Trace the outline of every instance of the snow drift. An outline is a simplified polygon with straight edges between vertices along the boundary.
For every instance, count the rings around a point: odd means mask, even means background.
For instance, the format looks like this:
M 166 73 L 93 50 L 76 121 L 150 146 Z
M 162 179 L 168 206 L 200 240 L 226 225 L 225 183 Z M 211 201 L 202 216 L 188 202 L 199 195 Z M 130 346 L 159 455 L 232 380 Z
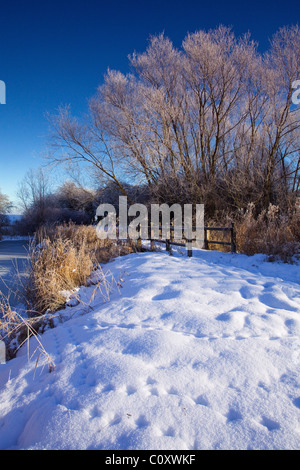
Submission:
M 49 374 L 46 364 L 40 359 L 37 366 L 34 357 L 29 360 L 27 348 L 23 347 L 15 359 L 0 367 L 0 449 L 156 449 L 192 450 L 199 449 L 295 449 L 300 447 L 299 337 L 300 325 L 299 266 L 264 262 L 261 255 L 251 257 L 198 250 L 192 259 L 178 255 L 170 256 L 164 253 L 138 253 L 119 258 L 105 266 L 118 279 L 122 278 L 123 287 L 112 294 L 109 302 L 104 302 L 102 295 L 96 295 L 88 308 L 80 305 L 60 311 L 55 329 L 46 330 L 42 338 L 43 345 L 56 365 L 55 370 Z M 87 303 L 91 296 L 93 286 L 79 289 L 81 299 Z M 35 338 L 30 341 L 29 356 L 36 349 Z

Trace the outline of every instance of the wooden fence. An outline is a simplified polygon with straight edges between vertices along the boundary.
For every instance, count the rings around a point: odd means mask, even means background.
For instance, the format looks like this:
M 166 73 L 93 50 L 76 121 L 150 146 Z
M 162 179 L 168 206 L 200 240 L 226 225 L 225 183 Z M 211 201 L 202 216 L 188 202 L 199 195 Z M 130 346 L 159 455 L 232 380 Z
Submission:
M 204 235 L 203 248 L 209 251 L 209 245 L 214 244 L 226 246 L 230 246 L 231 253 L 236 253 L 236 239 L 234 223 L 232 223 L 230 227 L 204 227 Z M 187 247 L 187 255 L 192 258 L 193 252 L 193 240 L 188 240 L 183 234 L 182 242 L 176 241 L 174 239 L 174 227 L 170 226 L 169 230 L 169 234 L 170 238 L 161 239 L 162 232 L 162 228 L 163 227 L 159 226 L 159 238 L 152 238 L 152 233 L 153 227 L 149 227 L 150 233 L 150 237 L 151 249 L 155 249 L 155 243 L 157 242 L 162 243 L 166 245 L 166 250 L 170 252 L 172 245 L 176 246 Z M 230 234 L 230 241 L 226 241 L 214 240 L 208 238 L 208 232 L 213 232 L 213 231 L 226 233 L 226 232 Z M 139 237 L 137 242 L 140 247 L 142 243 L 142 237 Z M 193 227 L 193 231 L 197 228 Z

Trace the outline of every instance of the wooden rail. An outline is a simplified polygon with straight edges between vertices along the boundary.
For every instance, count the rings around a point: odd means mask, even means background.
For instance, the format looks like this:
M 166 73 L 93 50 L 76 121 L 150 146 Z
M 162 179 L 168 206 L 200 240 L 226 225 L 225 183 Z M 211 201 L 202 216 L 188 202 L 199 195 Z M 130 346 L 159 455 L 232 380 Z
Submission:
M 231 251 L 232 253 L 236 253 L 236 238 L 234 224 L 232 221 L 231 227 L 205 227 L 204 230 L 204 249 L 209 249 L 209 244 L 213 244 L 226 245 L 231 247 Z M 209 231 L 230 231 L 230 242 L 217 241 L 212 240 L 208 240 L 207 235 L 208 230 Z
M 209 245 L 214 244 L 226 246 L 230 246 L 232 253 L 236 253 L 236 240 L 234 224 L 233 222 L 230 227 L 204 227 L 204 249 L 209 250 Z M 189 257 L 192 257 L 193 248 L 192 244 L 193 240 L 188 240 L 183 234 L 182 240 L 186 240 L 184 242 L 174 241 L 174 227 L 170 226 L 169 231 L 170 238 L 165 239 L 159 238 L 152 238 L 153 226 L 149 226 L 150 234 L 150 238 L 151 248 L 154 249 L 156 242 L 162 243 L 166 245 L 166 250 L 171 252 L 171 245 L 185 247 L 187 247 L 187 253 Z M 230 232 L 230 241 L 224 241 L 214 240 L 208 239 L 208 231 L 213 231 Z M 138 239 L 138 245 L 141 246 L 142 240 L 141 236 Z M 159 230 L 159 235 L 162 234 L 162 226 L 157 227 Z M 193 230 L 197 229 L 193 226 Z

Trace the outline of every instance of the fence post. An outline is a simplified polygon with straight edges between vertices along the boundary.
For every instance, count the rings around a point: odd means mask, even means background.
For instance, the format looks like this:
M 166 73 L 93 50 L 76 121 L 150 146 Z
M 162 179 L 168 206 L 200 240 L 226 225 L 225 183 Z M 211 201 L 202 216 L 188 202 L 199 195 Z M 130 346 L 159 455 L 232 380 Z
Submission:
M 142 249 L 142 236 L 141 229 L 142 231 L 141 224 L 139 224 L 139 236 L 137 240 L 137 249 L 140 250 Z
M 153 226 L 153 222 L 151 222 L 148 228 L 148 230 L 150 233 L 150 241 L 151 251 L 155 251 L 155 243 L 153 237 L 154 239 Z
M 192 252 L 192 242 L 191 240 L 187 240 L 187 251 L 188 257 L 192 257 L 193 253 Z
M 208 228 L 204 227 L 204 249 L 207 250 L 209 249 L 207 234 L 207 229 Z
M 231 251 L 232 253 L 236 253 L 236 242 L 235 231 L 234 222 L 232 222 L 231 231 Z
M 6 362 L 6 347 L 4 341 L 0 340 L 0 364 L 5 364 Z

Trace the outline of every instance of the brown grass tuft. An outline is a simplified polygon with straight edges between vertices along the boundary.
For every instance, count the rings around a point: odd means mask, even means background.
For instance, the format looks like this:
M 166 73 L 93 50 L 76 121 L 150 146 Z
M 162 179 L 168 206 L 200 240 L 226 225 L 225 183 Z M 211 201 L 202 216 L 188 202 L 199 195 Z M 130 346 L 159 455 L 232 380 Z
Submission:
M 236 224 L 237 236 L 237 248 L 239 252 L 249 255 L 257 253 L 267 254 L 269 261 L 280 260 L 292 264 L 294 256 L 299 254 L 300 244 L 300 213 L 295 212 L 289 216 L 280 214 L 279 206 L 270 205 L 268 209 L 263 211 L 256 217 L 254 216 L 255 208 L 253 204 L 249 204 L 248 209 Z
M 52 228 L 44 228 L 39 231 L 30 247 L 30 264 L 28 280 L 26 288 L 26 296 L 29 308 L 42 314 L 48 311 L 55 312 L 64 306 L 66 301 L 63 291 L 72 291 L 77 287 L 86 285 L 93 271 L 97 270 L 101 264 L 106 263 L 115 257 L 125 255 L 139 250 L 136 244 L 125 245 L 109 240 L 100 240 L 97 235 L 95 226 L 77 226 L 73 224 L 69 224 Z

